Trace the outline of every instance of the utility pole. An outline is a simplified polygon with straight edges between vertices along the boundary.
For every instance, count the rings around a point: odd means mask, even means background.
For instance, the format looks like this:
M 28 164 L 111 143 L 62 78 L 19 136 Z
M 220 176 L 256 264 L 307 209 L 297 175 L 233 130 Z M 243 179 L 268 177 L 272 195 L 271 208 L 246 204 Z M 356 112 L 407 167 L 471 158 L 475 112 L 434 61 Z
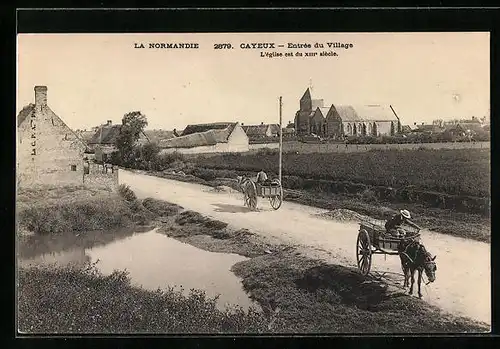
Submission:
M 279 178 L 280 184 L 282 181 L 282 129 L 283 131 L 282 124 L 282 98 L 280 95 L 279 100 L 279 148 Z

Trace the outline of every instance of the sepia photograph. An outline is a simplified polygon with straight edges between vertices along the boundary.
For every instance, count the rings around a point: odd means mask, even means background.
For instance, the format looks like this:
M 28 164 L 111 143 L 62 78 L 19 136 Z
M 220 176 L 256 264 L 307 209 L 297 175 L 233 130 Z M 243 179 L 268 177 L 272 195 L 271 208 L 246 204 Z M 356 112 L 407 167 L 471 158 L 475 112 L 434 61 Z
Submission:
M 378 32 L 284 33 L 127 33 L 17 34 L 16 139 L 16 327 L 19 335 L 56 334 L 348 334 L 443 334 L 490 333 L 491 327 L 490 32 Z

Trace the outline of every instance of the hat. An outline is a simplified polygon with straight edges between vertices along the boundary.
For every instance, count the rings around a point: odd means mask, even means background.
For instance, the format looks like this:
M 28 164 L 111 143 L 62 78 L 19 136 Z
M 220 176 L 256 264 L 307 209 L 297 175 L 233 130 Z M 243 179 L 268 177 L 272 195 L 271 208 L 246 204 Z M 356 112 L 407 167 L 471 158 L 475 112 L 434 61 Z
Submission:
M 403 217 L 409 219 L 411 218 L 410 212 L 407 210 L 401 210 L 400 212 Z

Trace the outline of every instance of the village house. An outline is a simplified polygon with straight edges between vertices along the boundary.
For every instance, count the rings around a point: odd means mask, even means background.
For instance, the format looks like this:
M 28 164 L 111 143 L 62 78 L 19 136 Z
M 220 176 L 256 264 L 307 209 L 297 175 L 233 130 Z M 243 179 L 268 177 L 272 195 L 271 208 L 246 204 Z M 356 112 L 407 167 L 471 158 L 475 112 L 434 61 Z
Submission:
M 295 124 L 291 122 L 289 122 L 287 126 L 283 128 L 283 137 L 286 138 L 290 138 L 295 136 Z
M 96 131 L 92 137 L 88 142 L 88 144 L 91 150 L 101 152 L 105 154 L 109 154 L 117 150 L 116 144 L 117 140 L 122 128 L 122 124 L 115 124 L 113 125 L 111 120 L 107 120 L 106 124 L 96 127 Z M 138 144 L 145 144 L 150 141 L 148 137 L 145 132 L 141 132 Z
M 345 106 L 332 104 L 326 107 L 323 99 L 313 99 L 308 88 L 300 100 L 300 109 L 296 112 L 295 119 L 295 128 L 296 134 L 300 136 L 313 135 L 329 138 L 335 138 L 339 139 L 349 136 L 365 136 L 370 135 L 374 136 L 389 135 L 394 135 L 401 132 L 401 124 L 398 117 L 390 106 L 386 107 L 379 105 L 373 105 Z
M 488 137 L 488 131 L 479 123 L 458 123 L 446 126 L 443 132 L 445 135 L 452 139 L 460 137 L 468 137 L 473 140 L 475 137 Z
M 220 123 L 198 124 L 188 125 L 184 130 L 181 136 L 174 138 L 163 140 L 158 144 L 164 153 L 178 152 L 188 154 L 207 153 L 230 152 L 245 152 L 249 150 L 249 139 L 245 132 L 238 122 L 234 122 L 230 123 L 226 122 L 218 122 Z
M 91 140 L 94 135 L 96 131 L 96 130 L 93 129 L 91 130 L 82 129 L 84 130 L 78 129 L 76 130 L 75 131 L 76 135 L 81 139 L 87 144 Z
M 247 135 L 250 139 L 270 137 L 275 137 L 279 136 L 279 124 L 264 124 L 262 121 L 260 125 L 247 125 L 241 124 L 241 126 Z
M 71 129 L 65 123 L 62 119 L 51 110 L 47 103 L 47 86 L 35 86 L 35 103 L 25 106 L 17 116 L 18 132 L 17 159 L 17 178 L 19 187 L 30 187 L 40 185 L 82 185 L 94 187 L 103 187 L 116 189 L 118 181 L 117 172 L 113 168 L 109 169 L 90 162 L 89 155 L 90 150 L 85 142 Z
M 434 134 L 438 134 L 442 133 L 445 129 L 443 125 L 442 127 L 439 123 L 426 124 L 422 122 L 421 124 L 416 124 L 418 123 L 414 122 L 413 125 L 409 125 L 410 132 L 414 133 L 431 135 Z
M 62 119 L 53 112 L 47 103 L 47 86 L 35 86 L 35 103 L 27 106 L 22 109 L 17 118 L 18 130 L 17 163 L 17 172 L 18 182 L 20 187 L 42 184 L 81 184 L 83 172 L 83 157 L 87 145 L 66 125 Z

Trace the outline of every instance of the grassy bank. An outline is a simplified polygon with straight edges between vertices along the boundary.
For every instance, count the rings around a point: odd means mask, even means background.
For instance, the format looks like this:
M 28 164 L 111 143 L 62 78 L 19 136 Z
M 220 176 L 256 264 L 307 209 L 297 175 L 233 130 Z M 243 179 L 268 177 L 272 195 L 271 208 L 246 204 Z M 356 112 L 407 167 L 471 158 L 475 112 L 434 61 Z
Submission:
M 268 320 L 261 314 L 251 309 L 247 311 L 234 307 L 221 312 L 216 306 L 216 298 L 209 298 L 201 291 L 193 290 L 186 296 L 179 291 L 172 289 L 160 290 L 153 292 L 131 286 L 128 276 L 123 272 L 115 272 L 108 276 L 103 276 L 91 267 L 83 270 L 71 269 L 21 269 L 19 273 L 19 331 L 29 333 L 186 333 L 227 333 L 250 332 L 256 333 L 267 331 Z
M 39 235 L 50 234 L 61 234 L 67 232 L 84 232 L 100 230 L 111 230 L 138 225 L 146 225 L 167 210 L 177 210 L 174 206 L 163 207 L 152 199 L 138 200 L 133 192 L 126 186 L 120 186 L 119 190 L 115 192 L 104 190 L 95 190 L 82 187 L 44 187 L 19 191 L 17 202 L 17 214 L 20 230 L 32 232 Z

